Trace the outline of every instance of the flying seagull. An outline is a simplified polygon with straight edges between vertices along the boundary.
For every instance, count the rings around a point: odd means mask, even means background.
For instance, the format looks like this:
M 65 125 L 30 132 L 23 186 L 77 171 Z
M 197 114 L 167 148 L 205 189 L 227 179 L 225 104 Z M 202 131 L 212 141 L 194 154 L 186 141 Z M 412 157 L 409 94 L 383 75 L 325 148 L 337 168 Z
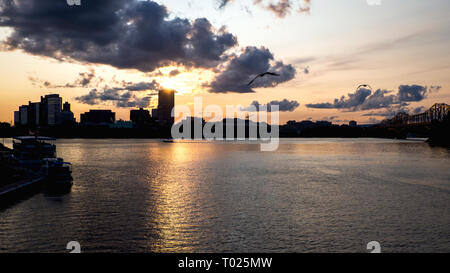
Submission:
M 358 86 L 356 90 L 358 90 L 362 87 L 367 87 L 371 89 L 372 89 L 370 85 L 366 84 L 362 84 Z
M 265 72 L 260 74 L 259 74 L 252 80 L 248 83 L 248 87 L 249 86 L 259 77 L 264 77 L 266 75 L 279 76 L 281 75 L 273 72 Z

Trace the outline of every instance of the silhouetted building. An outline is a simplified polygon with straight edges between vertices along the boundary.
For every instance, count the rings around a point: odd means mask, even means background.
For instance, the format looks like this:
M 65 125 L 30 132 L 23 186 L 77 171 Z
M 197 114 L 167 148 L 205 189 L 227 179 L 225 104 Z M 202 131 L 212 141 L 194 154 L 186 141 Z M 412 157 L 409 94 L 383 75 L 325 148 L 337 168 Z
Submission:
M 66 102 L 63 104 L 63 111 L 71 111 L 71 107 L 70 103 Z
M 349 122 L 349 126 L 352 127 L 357 127 L 357 122 L 353 120 Z
M 57 114 L 57 124 L 60 125 L 72 125 L 76 123 L 73 112 L 71 110 L 70 104 L 67 102 L 65 102 L 63 106 L 63 111 L 58 113 Z
M 304 131 L 309 129 L 331 127 L 332 123 L 328 121 L 318 121 L 314 122 L 309 120 L 305 120 L 300 122 L 296 122 L 295 120 L 292 120 L 287 122 L 285 126 L 280 126 L 280 132 L 288 134 L 295 134 L 299 135 L 300 134 Z
M 30 127 L 36 127 L 40 125 L 40 123 L 41 103 L 37 102 L 34 103 L 30 102 L 29 101 L 28 110 L 28 120 L 27 125 Z
M 146 124 L 151 122 L 151 118 L 150 113 L 148 110 L 143 110 L 145 109 L 141 108 L 138 110 L 131 110 L 130 113 L 130 120 L 135 124 Z
M 83 124 L 94 124 L 92 125 L 107 124 L 114 123 L 115 121 L 115 113 L 110 110 L 90 110 L 90 111 L 80 115 L 80 122 Z
M 332 124 L 332 122 L 328 121 L 316 121 L 315 124 L 315 126 L 320 127 L 324 127 L 331 126 Z
M 14 126 L 20 126 L 21 124 L 20 115 L 20 111 L 14 111 Z
M 158 96 L 158 116 L 159 124 L 165 126 L 170 126 L 174 123 L 174 119 L 172 116 L 172 109 L 174 108 L 175 102 L 175 91 L 171 90 L 160 90 Z
M 15 126 L 26 126 L 30 128 L 35 128 L 39 127 L 52 126 L 69 123 L 75 123 L 74 115 L 70 110 L 70 104 L 66 102 L 63 108 L 62 102 L 62 98 L 57 94 L 53 94 L 49 95 L 41 96 L 41 102 L 32 102 L 30 101 L 28 105 L 23 105 L 19 107 L 19 111 L 14 111 L 14 122 Z
M 57 116 L 59 112 L 60 114 L 62 107 L 62 98 L 57 94 L 53 94 L 49 95 L 45 95 L 43 98 L 41 95 L 41 104 L 40 109 L 41 107 L 40 116 L 40 124 L 43 125 L 53 126 L 57 125 Z
M 19 107 L 20 119 L 20 125 L 24 126 L 28 125 L 28 107 L 27 105 L 23 105 Z

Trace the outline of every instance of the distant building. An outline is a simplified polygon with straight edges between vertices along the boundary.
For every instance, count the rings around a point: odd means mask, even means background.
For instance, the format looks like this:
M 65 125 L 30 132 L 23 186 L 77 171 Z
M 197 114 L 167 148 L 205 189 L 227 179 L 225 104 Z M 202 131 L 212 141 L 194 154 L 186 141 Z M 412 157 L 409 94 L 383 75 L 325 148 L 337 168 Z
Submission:
M 58 125 L 64 123 L 74 123 L 75 121 L 73 114 L 70 110 L 70 104 L 66 102 L 63 108 L 62 102 L 62 98 L 57 94 L 53 94 L 49 95 L 41 96 L 41 102 L 32 102 L 30 101 L 28 105 L 23 105 L 19 107 L 19 111 L 14 111 L 14 122 L 15 126 L 26 126 L 31 128 L 35 128 L 41 126 L 53 126 Z
M 20 111 L 15 111 L 14 114 L 14 126 L 20 126 L 21 124 L 20 115 Z
M 349 126 L 352 127 L 357 127 L 357 122 L 353 120 L 349 122 Z
M 91 124 L 95 125 L 104 124 L 110 124 L 115 122 L 115 113 L 110 110 L 90 110 L 90 111 L 80 115 L 80 122 L 83 124 Z
M 175 91 L 171 90 L 160 90 L 158 96 L 158 116 L 159 124 L 165 126 L 171 126 L 174 122 L 174 117 L 172 117 L 172 109 L 174 108 L 175 104 Z
M 131 110 L 130 113 L 130 120 L 135 124 L 144 124 L 149 123 L 151 122 L 151 118 L 150 113 L 148 110 L 143 110 L 145 109 L 141 108 L 138 110 Z
M 299 134 L 303 132 L 304 130 L 319 127 L 327 127 L 332 126 L 332 123 L 328 121 L 318 121 L 314 122 L 310 120 L 305 120 L 298 122 L 294 120 L 290 120 L 284 126 L 280 126 L 280 130 L 286 133 L 292 133 Z
M 19 107 L 20 119 L 20 125 L 25 126 L 29 125 L 28 124 L 28 105 L 23 105 Z
M 56 121 L 58 125 L 72 125 L 76 123 L 73 112 L 71 110 L 70 104 L 67 102 L 65 102 L 63 106 L 63 110 L 64 111 L 57 113 L 57 119 Z
M 34 102 L 36 103 L 29 102 L 28 109 L 28 124 L 26 124 L 30 127 L 36 127 L 40 125 L 40 121 L 41 105 L 39 102 Z
M 63 104 L 63 111 L 71 111 L 71 107 L 70 103 L 66 102 Z
M 332 126 L 332 122 L 328 121 L 316 121 L 315 125 L 319 127 L 323 127 Z
M 57 117 L 58 113 L 60 113 L 62 109 L 62 98 L 57 94 L 53 94 L 49 95 L 45 95 L 43 98 L 41 95 L 41 116 L 40 121 L 41 125 L 44 125 L 53 126 L 57 125 Z

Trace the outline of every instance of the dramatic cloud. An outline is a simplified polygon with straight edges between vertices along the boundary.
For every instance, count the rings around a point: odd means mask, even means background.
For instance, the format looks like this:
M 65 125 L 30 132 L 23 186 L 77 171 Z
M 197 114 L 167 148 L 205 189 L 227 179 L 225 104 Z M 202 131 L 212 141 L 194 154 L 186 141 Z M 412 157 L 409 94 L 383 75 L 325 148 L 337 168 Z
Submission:
M 170 16 L 165 6 L 152 1 L 124 0 L 107 0 L 85 1 L 79 6 L 68 6 L 66 1 L 56 0 L 0 0 L 0 26 L 11 27 L 14 32 L 3 42 L 3 48 L 7 50 L 19 49 L 32 54 L 51 57 L 60 60 L 73 60 L 92 63 L 107 64 L 118 68 L 135 69 L 146 72 L 152 71 L 159 67 L 171 64 L 207 68 L 215 67 L 226 59 L 225 51 L 237 45 L 237 39 L 224 28 L 218 30 L 214 29 L 207 19 L 201 18 L 193 21 L 177 17 Z
M 440 89 L 440 86 L 433 86 L 429 87 L 417 85 L 400 85 L 397 94 L 392 94 L 392 91 L 378 89 L 373 94 L 371 90 L 363 88 L 359 89 L 353 94 L 348 94 L 348 97 L 343 96 L 339 99 L 335 99 L 333 103 L 306 104 L 307 108 L 332 109 L 342 109 L 348 111 L 358 111 L 394 107 L 401 108 L 409 105 L 410 102 L 416 102 L 421 101 L 428 96 L 428 94 Z
M 209 85 L 210 89 L 209 91 L 215 93 L 225 93 L 229 92 L 244 93 L 250 93 L 255 91 L 251 88 L 266 87 L 273 87 L 279 84 L 290 80 L 295 77 L 296 69 L 291 65 L 286 65 L 279 61 L 274 61 L 274 56 L 269 50 L 263 47 L 259 48 L 255 47 L 247 47 L 242 54 L 231 59 L 231 60 L 226 67 Z M 255 76 L 266 71 L 275 72 L 281 75 L 279 76 L 275 76 L 267 75 L 261 78 L 256 79 L 250 87 L 248 84 Z
M 295 110 L 296 108 L 300 106 L 300 105 L 296 100 L 290 101 L 286 99 L 281 100 L 283 101 L 277 101 L 275 100 L 270 102 L 266 104 L 261 104 L 257 101 L 253 101 L 250 105 L 250 106 L 243 108 L 240 109 L 243 111 L 264 111 L 271 112 L 272 110 L 272 106 L 276 105 L 279 107 L 279 111 L 282 112 L 291 112 Z
M 370 96 L 371 92 L 369 89 L 362 88 L 357 90 L 354 94 L 348 94 L 348 98 L 347 99 L 344 95 L 339 99 L 335 99 L 333 103 L 327 103 L 309 104 L 305 105 L 309 108 L 332 109 L 341 109 L 354 108 L 363 104 L 368 96 Z
M 427 88 L 423 86 L 415 85 L 410 86 L 406 85 L 400 85 L 399 88 L 398 97 L 400 101 L 406 101 L 404 102 L 415 101 L 420 101 L 424 99 L 427 93 Z
M 88 94 L 74 98 L 78 101 L 85 104 L 93 105 L 107 103 L 111 103 L 118 107 L 147 107 L 150 103 L 152 97 L 156 96 L 158 91 L 162 87 L 155 81 L 151 81 L 153 82 L 124 83 L 123 86 L 113 87 L 112 88 L 108 87 L 103 88 L 102 90 L 92 89 Z M 142 95 L 137 93 L 142 91 L 147 91 Z

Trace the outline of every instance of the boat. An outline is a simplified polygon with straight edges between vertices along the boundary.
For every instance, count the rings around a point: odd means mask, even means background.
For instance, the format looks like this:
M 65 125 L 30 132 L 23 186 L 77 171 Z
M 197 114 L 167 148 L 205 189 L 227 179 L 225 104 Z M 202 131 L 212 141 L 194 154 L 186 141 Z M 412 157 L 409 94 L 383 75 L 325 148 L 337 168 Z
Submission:
M 168 143 L 173 143 L 174 142 L 173 139 L 163 139 L 163 142 Z
M 52 141 L 57 140 L 54 138 L 38 136 L 20 136 L 18 137 L 14 137 L 13 146 L 13 156 L 20 166 L 34 171 L 39 171 L 42 165 L 42 158 L 56 158 L 56 147 L 53 143 L 49 143 L 46 141 Z
M 56 140 L 55 138 L 39 136 L 22 136 L 20 137 L 14 137 L 13 148 L 13 158 L 17 161 L 19 166 L 24 168 L 36 174 L 43 176 L 45 181 L 44 185 L 51 190 L 63 191 L 70 190 L 73 184 L 71 163 L 63 161 L 65 160 L 56 156 L 56 146 L 52 143 L 47 143 Z

